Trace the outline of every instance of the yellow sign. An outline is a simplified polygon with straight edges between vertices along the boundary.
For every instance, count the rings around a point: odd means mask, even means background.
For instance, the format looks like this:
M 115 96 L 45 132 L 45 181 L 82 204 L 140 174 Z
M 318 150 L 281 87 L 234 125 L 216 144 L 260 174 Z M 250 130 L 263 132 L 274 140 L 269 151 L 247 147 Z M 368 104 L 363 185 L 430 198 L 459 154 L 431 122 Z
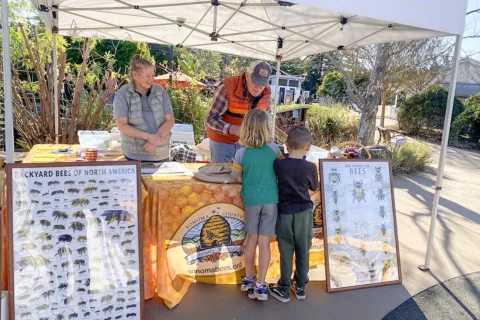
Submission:
M 239 271 L 244 268 L 243 246 L 246 236 L 244 211 L 239 207 L 226 203 L 215 203 L 200 208 L 184 221 L 174 235 L 167 250 L 167 258 L 169 262 L 175 262 L 175 264 L 169 263 L 170 276 L 174 279 L 176 274 L 181 274 L 192 277 L 221 275 Z

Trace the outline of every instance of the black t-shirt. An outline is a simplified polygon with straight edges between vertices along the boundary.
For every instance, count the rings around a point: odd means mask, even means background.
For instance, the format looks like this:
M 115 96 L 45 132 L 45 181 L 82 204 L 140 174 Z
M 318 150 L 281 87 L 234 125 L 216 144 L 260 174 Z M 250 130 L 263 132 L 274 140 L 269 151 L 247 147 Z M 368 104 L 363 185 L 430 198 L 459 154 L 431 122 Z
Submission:
M 313 203 L 310 199 L 309 190 L 316 191 L 319 187 L 319 181 L 316 165 L 305 160 L 301 159 L 285 158 L 287 159 L 277 160 L 274 163 L 274 168 L 278 179 L 279 197 L 278 212 L 281 214 L 294 214 L 302 212 L 308 209 L 313 209 Z

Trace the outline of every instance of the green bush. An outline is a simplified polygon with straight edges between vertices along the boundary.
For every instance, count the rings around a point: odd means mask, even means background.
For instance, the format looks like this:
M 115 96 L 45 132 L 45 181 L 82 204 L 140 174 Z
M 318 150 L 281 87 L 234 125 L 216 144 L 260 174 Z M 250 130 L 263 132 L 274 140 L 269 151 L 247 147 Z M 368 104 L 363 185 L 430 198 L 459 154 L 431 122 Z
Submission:
M 206 116 L 211 105 L 212 99 L 201 94 L 199 90 L 193 86 L 191 86 L 181 89 L 168 88 L 167 91 L 171 100 L 175 118 L 177 123 L 183 123 L 192 124 L 194 128 L 195 142 L 199 144 L 206 135 L 205 122 Z
M 442 85 L 435 85 L 422 92 L 414 95 L 408 99 L 402 104 L 398 114 L 398 122 L 400 129 L 404 130 L 407 134 L 414 135 L 429 135 L 436 130 L 442 130 L 443 128 L 446 110 L 448 92 Z M 452 120 L 456 118 L 465 108 L 461 101 L 457 98 L 455 98 L 452 116 Z
M 307 113 L 307 128 L 311 131 L 313 139 L 313 144 L 320 147 L 329 148 L 345 141 L 356 141 L 358 132 L 359 120 L 358 116 L 351 112 L 345 107 L 336 107 L 332 108 L 323 106 L 313 106 Z
M 408 141 L 398 148 L 394 150 L 391 148 L 393 154 L 392 163 L 392 170 L 394 174 L 409 174 L 424 171 L 431 161 L 432 150 L 430 146 L 424 143 L 415 141 Z
M 327 73 L 323 78 L 321 86 L 317 89 L 317 95 L 333 98 L 335 101 L 339 101 L 347 95 L 345 90 L 346 86 L 343 75 L 340 71 L 333 71 Z
M 459 134 L 465 134 L 469 136 L 473 142 L 478 143 L 480 136 L 480 94 L 476 94 L 465 101 L 465 110 L 453 121 L 452 128 L 452 132 L 451 137 L 454 144 L 458 143 L 458 138 Z

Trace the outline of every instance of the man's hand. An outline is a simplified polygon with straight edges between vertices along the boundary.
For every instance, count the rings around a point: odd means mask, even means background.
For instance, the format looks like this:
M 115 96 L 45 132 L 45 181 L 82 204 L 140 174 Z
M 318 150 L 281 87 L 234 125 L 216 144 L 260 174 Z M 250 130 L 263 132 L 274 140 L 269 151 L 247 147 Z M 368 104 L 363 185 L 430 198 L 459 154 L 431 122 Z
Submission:
M 241 128 L 240 126 L 232 125 L 229 130 L 230 135 L 231 134 L 239 137 L 240 136 Z
M 149 142 L 147 142 L 147 144 L 146 142 L 142 148 L 143 151 L 148 152 L 149 152 L 149 153 L 153 151 L 157 146 L 152 144 Z
M 158 133 L 153 133 L 155 134 L 149 134 L 148 138 L 147 143 L 153 145 L 155 147 L 159 145 L 164 142 L 164 138 L 159 135 Z

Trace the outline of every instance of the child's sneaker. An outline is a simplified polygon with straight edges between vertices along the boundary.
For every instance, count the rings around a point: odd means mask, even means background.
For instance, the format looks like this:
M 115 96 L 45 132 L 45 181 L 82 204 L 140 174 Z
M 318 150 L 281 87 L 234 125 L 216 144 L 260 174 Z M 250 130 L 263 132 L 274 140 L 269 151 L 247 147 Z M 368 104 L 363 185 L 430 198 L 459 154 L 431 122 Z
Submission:
M 278 300 L 284 303 L 288 303 L 290 300 L 290 295 L 289 290 L 286 290 L 277 284 L 269 284 L 268 286 L 268 290 L 271 295 Z
M 266 285 L 261 285 L 259 286 L 255 285 L 255 288 L 248 291 L 248 297 L 253 300 L 257 300 L 264 301 L 268 300 L 267 287 Z
M 241 290 L 242 292 L 246 292 L 250 290 L 251 288 L 252 290 L 255 288 L 256 278 L 254 275 L 251 279 L 245 276 L 243 278 L 242 276 Z
M 296 282 L 294 282 L 291 287 L 291 288 L 295 294 L 297 298 L 297 299 L 302 300 L 306 299 L 306 292 L 305 288 L 301 288 L 297 287 Z

